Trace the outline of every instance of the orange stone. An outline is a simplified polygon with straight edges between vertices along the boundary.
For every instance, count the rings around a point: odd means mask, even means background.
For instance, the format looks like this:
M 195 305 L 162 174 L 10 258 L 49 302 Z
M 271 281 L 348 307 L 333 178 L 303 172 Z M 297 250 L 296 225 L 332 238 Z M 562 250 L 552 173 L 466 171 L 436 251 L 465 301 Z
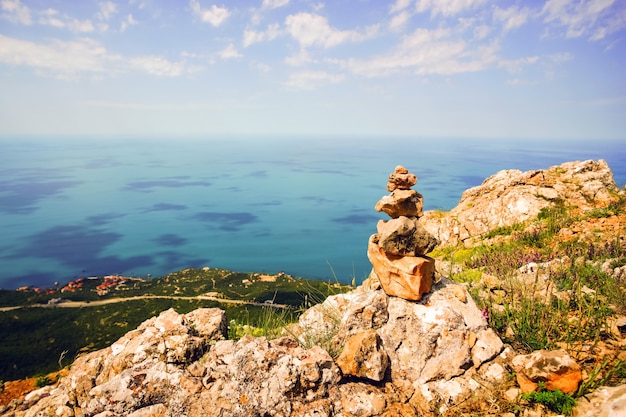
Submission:
M 422 295 L 430 291 L 432 286 L 435 267 L 435 260 L 426 256 L 403 256 L 386 254 L 375 241 L 376 235 L 372 235 L 369 240 L 368 245 L 368 257 L 373 266 L 373 270 L 378 278 L 383 289 L 388 295 L 398 297 L 412 301 L 417 301 L 421 299 Z

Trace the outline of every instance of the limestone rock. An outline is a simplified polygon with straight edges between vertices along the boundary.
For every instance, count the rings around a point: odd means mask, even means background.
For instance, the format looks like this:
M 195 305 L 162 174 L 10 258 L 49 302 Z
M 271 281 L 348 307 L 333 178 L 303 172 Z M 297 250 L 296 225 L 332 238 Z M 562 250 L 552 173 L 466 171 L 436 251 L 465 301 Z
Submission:
M 626 384 L 614 387 L 600 387 L 590 394 L 577 400 L 577 404 L 573 411 L 573 417 L 617 417 L 626 416 Z
M 191 406 L 199 411 L 206 410 L 208 416 L 271 415 L 290 415 L 294 406 L 304 410 L 309 402 L 321 407 L 331 405 L 327 395 L 330 386 L 337 383 L 341 377 L 339 369 L 327 352 L 318 347 L 304 349 L 293 339 L 287 337 L 269 341 L 264 338 L 245 337 L 235 343 L 231 341 L 218 342 L 207 358 L 207 375 L 203 380 L 204 390 L 199 400 Z
M 374 272 L 380 282 L 383 289 L 389 295 L 403 298 L 407 300 L 420 300 L 424 294 L 430 291 L 433 282 L 435 263 L 434 259 L 424 256 L 402 256 L 385 254 L 387 253 L 375 243 L 376 234 L 369 239 L 367 255 L 372 264 Z
M 410 174 L 406 168 L 402 166 L 397 166 L 392 174 L 389 175 L 387 186 L 387 191 L 391 192 L 397 189 L 404 190 L 408 190 L 417 183 L 417 178 L 414 174 Z
M 424 226 L 444 245 L 470 241 L 472 238 L 479 237 L 498 227 L 508 226 L 533 218 L 544 208 L 561 201 L 570 206 L 577 206 L 584 211 L 606 205 L 616 200 L 623 193 L 615 183 L 610 169 L 605 160 L 588 160 L 581 162 L 569 162 L 546 169 L 523 172 L 516 170 L 501 171 L 486 179 L 481 185 L 468 189 L 463 193 L 457 206 L 447 213 L 431 211 L 423 213 Z
M 378 233 L 377 242 L 379 246 L 386 254 L 408 256 L 424 255 L 430 252 L 436 247 L 438 243 L 437 239 L 424 228 L 419 222 L 417 218 L 411 218 L 403 216 L 386 221 L 378 221 L 377 228 Z
M 565 393 L 571 394 L 577 390 L 578 386 L 582 380 L 582 372 L 580 366 L 563 350 L 549 351 L 543 350 L 539 350 L 527 355 L 519 355 L 512 359 L 512 365 L 516 373 L 518 383 L 523 393 L 528 393 L 537 390 L 538 382 L 543 382 L 547 390 L 554 390 L 558 389 Z
M 355 335 L 376 333 L 380 339 L 380 346 L 389 359 L 389 367 L 386 377 L 395 390 L 410 397 L 418 390 L 430 393 L 428 398 L 421 400 L 436 402 L 445 389 L 463 389 L 463 395 L 449 392 L 447 398 L 454 401 L 479 389 L 479 385 L 473 380 L 474 376 L 472 369 L 480 368 L 482 364 L 499 354 L 502 349 L 502 342 L 489 328 L 485 319 L 472 298 L 468 296 L 464 303 L 457 297 L 457 289 L 462 287 L 443 278 L 439 283 L 434 284 L 432 292 L 427 294 L 418 302 L 388 295 L 383 291 L 360 287 L 350 292 L 329 297 L 321 304 L 303 313 L 298 322 L 290 331 L 296 334 L 307 334 L 307 329 L 329 329 L 328 322 L 338 323 L 334 330 L 336 338 L 342 340 L 344 344 Z
M 376 203 L 375 207 L 376 211 L 385 213 L 394 219 L 400 216 L 415 217 L 421 217 L 423 214 L 423 196 L 414 190 L 408 189 L 396 189 L 388 195 L 383 197 Z
M 377 381 L 381 381 L 384 377 L 388 366 L 388 358 L 386 353 L 381 349 L 379 337 L 374 330 L 367 330 L 357 334 L 348 339 L 342 352 L 336 361 L 343 374 Z

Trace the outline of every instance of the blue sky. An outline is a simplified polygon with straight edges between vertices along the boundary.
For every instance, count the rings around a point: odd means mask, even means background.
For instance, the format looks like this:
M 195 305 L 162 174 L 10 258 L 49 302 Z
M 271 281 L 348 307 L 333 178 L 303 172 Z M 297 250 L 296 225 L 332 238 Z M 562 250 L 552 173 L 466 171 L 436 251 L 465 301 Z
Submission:
M 55 136 L 165 136 L 198 137 L 241 135 L 369 136 L 626 139 L 626 2 L 622 0 L 493 1 L 487 0 L 311 0 L 260 0 L 215 2 L 211 0 L 113 0 L 109 1 L 31 0 L 0 0 L 0 136 L 36 135 Z

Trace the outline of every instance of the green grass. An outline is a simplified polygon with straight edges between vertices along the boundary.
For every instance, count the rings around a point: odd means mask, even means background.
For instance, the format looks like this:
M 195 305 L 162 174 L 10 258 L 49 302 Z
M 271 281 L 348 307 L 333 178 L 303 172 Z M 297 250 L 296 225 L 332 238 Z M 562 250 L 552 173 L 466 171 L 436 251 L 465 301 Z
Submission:
M 611 268 L 626 265 L 626 245 L 620 237 L 606 241 L 575 240 L 562 243 L 555 238 L 558 233 L 578 221 L 623 212 L 625 203 L 623 199 L 605 209 L 574 215 L 575 209 L 559 202 L 542 210 L 536 218 L 522 226 L 516 225 L 509 228 L 499 228 L 490 233 L 491 237 L 504 236 L 495 243 L 478 245 L 474 247 L 439 248 L 435 255 L 456 265 L 449 277 L 458 282 L 467 283 L 470 292 L 480 308 L 487 310 L 489 323 L 505 342 L 522 352 L 566 346 L 573 352 L 584 343 L 592 346 L 613 337 L 609 331 L 609 320 L 617 314 L 626 314 L 626 281 L 601 270 L 600 266 L 609 259 Z M 597 375 L 590 375 L 583 391 L 596 387 L 599 381 L 613 384 L 626 383 L 626 364 L 614 358 L 599 368 Z M 565 259 L 565 263 L 558 268 L 539 267 L 534 277 L 527 275 L 524 283 L 518 280 L 518 268 L 533 262 L 540 264 L 554 259 Z M 486 290 L 480 285 L 480 273 L 486 273 L 498 277 L 502 289 Z M 562 292 L 560 298 L 549 296 L 553 290 Z
M 574 406 L 576 405 L 576 400 L 571 395 L 564 393 L 558 389 L 553 391 L 545 390 L 541 384 L 540 386 L 540 390 L 526 394 L 522 394 L 522 398 L 529 402 L 542 404 L 552 411 L 561 414 L 568 416 L 572 414 Z

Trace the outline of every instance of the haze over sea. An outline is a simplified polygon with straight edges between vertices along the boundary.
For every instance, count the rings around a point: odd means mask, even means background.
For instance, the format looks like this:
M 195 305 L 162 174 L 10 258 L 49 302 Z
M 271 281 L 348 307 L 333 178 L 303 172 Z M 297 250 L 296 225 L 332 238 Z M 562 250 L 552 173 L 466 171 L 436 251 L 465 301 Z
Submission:
M 79 277 L 113 274 L 155 277 L 189 267 L 215 267 L 235 270 L 274 273 L 282 271 L 298 277 L 361 282 L 371 270 L 365 250 L 368 237 L 376 231 L 376 221 L 387 217 L 373 210 L 375 202 L 386 193 L 386 179 L 397 165 L 403 165 L 420 178 L 415 189 L 424 195 L 425 209 L 451 209 L 458 203 L 462 192 L 502 169 L 536 170 L 572 160 L 606 159 L 620 188 L 626 184 L 626 147 L 622 141 L 541 141 L 537 140 L 362 138 L 347 139 L 231 138 L 198 140 L 129 140 L 113 139 L 85 140 L 51 138 L 0 140 L 0 288 L 11 289 L 24 285 L 47 287 Z

